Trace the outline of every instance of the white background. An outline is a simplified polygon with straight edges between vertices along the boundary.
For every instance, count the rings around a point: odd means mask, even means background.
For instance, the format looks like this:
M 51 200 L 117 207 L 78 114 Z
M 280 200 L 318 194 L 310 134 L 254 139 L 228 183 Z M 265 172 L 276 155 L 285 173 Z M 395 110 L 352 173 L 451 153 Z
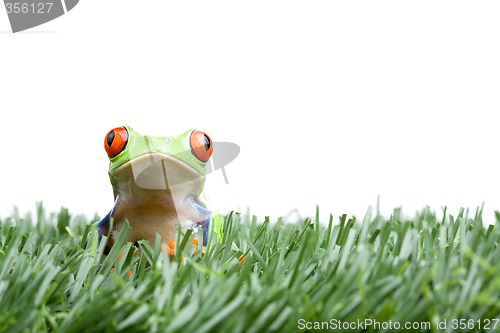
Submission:
M 361 216 L 380 196 L 382 213 L 387 216 L 398 205 L 409 216 L 426 205 L 439 212 L 445 204 L 454 215 L 460 207 L 475 208 L 485 202 L 485 219 L 493 222 L 493 211 L 500 208 L 499 140 L 497 115 L 500 107 L 500 6 L 497 1 L 237 1 L 100 1 L 82 0 L 70 13 L 24 33 L 12 34 L 5 11 L 0 9 L 0 216 L 11 214 L 14 204 L 24 211 L 34 210 L 35 201 L 42 200 L 51 211 L 66 205 L 74 213 L 105 215 L 112 206 L 112 192 L 107 175 L 108 160 L 103 148 L 103 137 L 110 128 L 126 124 L 147 135 L 176 135 L 191 127 L 207 131 L 215 141 L 230 141 L 241 145 L 241 155 L 226 168 L 230 185 L 226 185 L 220 172 L 209 175 L 206 182 L 212 208 L 225 212 L 232 209 L 277 217 L 297 208 L 302 215 L 313 215 L 316 203 L 324 214 Z

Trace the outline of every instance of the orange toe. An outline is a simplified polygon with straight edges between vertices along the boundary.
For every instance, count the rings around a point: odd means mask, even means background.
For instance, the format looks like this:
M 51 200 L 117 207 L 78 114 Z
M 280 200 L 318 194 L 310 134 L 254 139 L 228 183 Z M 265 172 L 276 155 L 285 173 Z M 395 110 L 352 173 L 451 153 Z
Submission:
M 168 240 L 167 252 L 171 255 L 173 256 L 175 253 L 175 242 L 172 240 Z

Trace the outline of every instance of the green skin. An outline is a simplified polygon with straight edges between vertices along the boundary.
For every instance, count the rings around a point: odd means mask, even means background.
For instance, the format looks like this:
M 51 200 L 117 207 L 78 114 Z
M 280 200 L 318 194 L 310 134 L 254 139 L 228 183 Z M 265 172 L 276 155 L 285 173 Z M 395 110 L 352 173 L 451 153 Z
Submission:
M 192 154 L 189 139 L 193 129 L 188 130 L 176 137 L 159 137 L 142 135 L 134 130 L 130 126 L 125 126 L 129 134 L 127 145 L 123 151 L 115 157 L 110 159 L 109 172 L 111 176 L 114 170 L 138 157 L 154 152 L 173 157 L 185 163 L 184 167 L 189 170 L 196 171 L 204 178 L 205 176 L 205 163 L 201 162 Z
M 204 236 L 205 245 L 211 213 L 199 200 L 205 181 L 205 163 L 199 160 L 193 153 L 190 146 L 190 136 L 193 130 L 189 130 L 176 137 L 164 137 L 144 136 L 135 131 L 130 126 L 125 126 L 128 132 L 128 140 L 124 150 L 110 160 L 109 175 L 113 189 L 115 200 L 114 207 L 106 217 L 99 222 L 98 228 L 100 237 L 109 235 L 107 246 L 108 250 L 112 246 L 126 220 L 130 225 L 132 230 L 126 241 L 135 242 L 142 240 L 147 240 L 154 245 L 158 233 L 161 237 L 163 249 L 169 240 L 174 240 L 179 226 L 184 230 L 191 228 L 202 228 Z

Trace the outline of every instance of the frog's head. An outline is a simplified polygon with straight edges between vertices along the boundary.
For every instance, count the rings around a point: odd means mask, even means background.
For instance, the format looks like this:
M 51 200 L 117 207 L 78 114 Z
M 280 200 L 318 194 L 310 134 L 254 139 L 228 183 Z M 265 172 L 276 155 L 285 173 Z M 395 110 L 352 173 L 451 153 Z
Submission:
M 187 194 L 198 195 L 203 189 L 205 177 L 205 164 L 209 159 L 213 150 L 212 141 L 208 135 L 203 132 L 191 129 L 175 137 L 168 137 L 146 136 L 139 133 L 128 126 L 122 126 L 108 132 L 104 140 L 104 146 L 110 160 L 109 173 L 115 195 L 128 196 L 142 190 L 164 190 L 182 193 L 184 198 Z

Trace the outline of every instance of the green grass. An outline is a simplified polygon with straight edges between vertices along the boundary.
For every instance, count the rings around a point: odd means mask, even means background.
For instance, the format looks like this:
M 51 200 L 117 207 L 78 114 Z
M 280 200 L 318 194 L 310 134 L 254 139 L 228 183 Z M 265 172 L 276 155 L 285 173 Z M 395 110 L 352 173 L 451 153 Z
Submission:
M 496 225 L 483 227 L 480 211 L 470 218 L 463 209 L 455 217 L 444 212 L 436 215 L 427 208 L 410 220 L 405 220 L 397 209 L 389 219 L 369 214 L 361 221 L 345 216 L 328 221 L 306 220 L 295 224 L 251 218 L 234 213 L 225 217 L 225 233 L 222 242 L 211 241 L 203 256 L 188 242 L 181 243 L 176 255 L 181 261 L 170 261 L 167 255 L 143 242 L 138 243 L 144 255 L 137 256 L 133 244 L 122 244 L 128 230 L 124 228 L 116 245 L 107 257 L 102 256 L 102 245 L 98 245 L 95 225 L 79 216 L 71 216 L 65 208 L 55 214 L 46 214 L 41 204 L 34 217 L 14 215 L 0 221 L 0 332 L 274 332 L 308 331 L 301 328 L 322 322 L 351 324 L 359 319 L 370 319 L 380 324 L 429 322 L 432 328 L 417 330 L 430 332 L 479 331 L 490 320 L 491 332 L 499 331 L 500 324 L 493 328 L 500 316 L 500 214 L 496 214 Z M 353 329 L 348 332 L 381 331 L 372 325 Z M 436 328 L 447 319 L 447 329 Z M 247 256 L 244 264 L 237 261 L 241 255 Z

